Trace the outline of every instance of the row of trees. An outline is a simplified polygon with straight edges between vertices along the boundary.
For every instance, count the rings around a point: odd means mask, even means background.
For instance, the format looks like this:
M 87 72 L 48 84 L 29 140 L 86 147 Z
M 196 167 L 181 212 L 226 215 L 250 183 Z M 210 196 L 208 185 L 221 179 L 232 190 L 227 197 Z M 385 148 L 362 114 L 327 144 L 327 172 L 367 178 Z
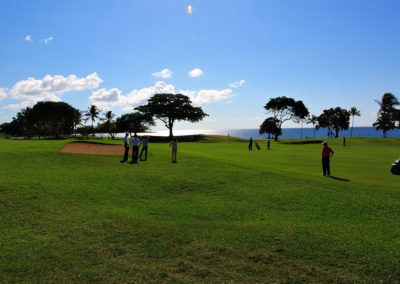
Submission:
M 99 133 L 108 133 L 113 140 L 118 132 L 128 132 L 135 134 L 148 131 L 150 127 L 155 125 L 154 118 L 161 120 L 169 130 L 170 137 L 173 137 L 173 128 L 176 121 L 183 121 L 198 122 L 206 116 L 201 107 L 194 107 L 189 97 L 181 94 L 156 94 L 148 100 L 147 104 L 136 108 L 134 112 L 122 115 L 114 120 L 115 116 L 110 110 L 102 114 L 98 106 L 92 105 L 85 111 L 81 111 L 63 102 L 39 102 L 35 105 L 21 110 L 11 122 L 0 125 L 0 132 L 15 136 L 23 136 L 29 138 L 35 135 L 40 137 L 49 136 L 53 136 L 58 137 L 62 135 L 70 135 L 77 132 L 84 135 Z M 90 121 L 92 125 L 84 125 L 82 124 Z
M 307 108 L 301 100 L 297 101 L 295 99 L 284 97 L 271 98 L 264 108 L 270 116 L 261 124 L 259 130 L 260 134 L 267 133 L 269 137 L 273 136 L 276 141 L 282 133 L 282 124 L 288 121 L 292 121 L 296 123 L 300 123 L 302 128 L 304 123 L 312 123 L 314 130 L 314 138 L 315 136 L 315 129 L 323 128 L 327 128 L 329 136 L 339 137 L 339 132 L 342 130 L 347 130 L 349 127 L 351 115 L 353 119 L 354 124 L 354 116 L 360 116 L 360 112 L 354 107 L 348 111 L 339 107 L 323 110 L 322 114 L 318 116 L 310 114 Z
M 283 96 L 284 97 L 271 98 L 264 108 L 270 116 L 260 125 L 259 134 L 267 133 L 269 137 L 273 136 L 276 141 L 282 133 L 282 124 L 288 121 L 299 123 L 303 126 L 303 123 L 312 124 L 314 131 L 314 139 L 315 137 L 315 130 L 322 128 L 327 128 L 328 136 L 338 138 L 340 131 L 349 129 L 350 123 L 350 118 L 352 118 L 352 124 L 350 136 L 353 136 L 354 116 L 360 116 L 360 112 L 355 106 L 347 110 L 339 107 L 326 109 L 318 116 L 314 115 L 310 115 L 308 110 L 301 100 L 297 101 Z M 385 139 L 389 130 L 396 128 L 396 122 L 398 123 L 397 127 L 400 128 L 400 110 L 396 108 L 400 104 L 398 99 L 392 93 L 385 93 L 380 100 L 376 100 L 380 107 L 377 120 L 373 125 L 377 130 L 382 130 Z
M 96 131 L 100 133 L 109 133 L 112 139 L 117 132 L 129 132 L 135 135 L 139 132 L 145 132 L 149 130 L 149 127 L 155 125 L 154 118 L 159 119 L 169 130 L 169 137 L 173 137 L 173 128 L 176 121 L 188 121 L 193 123 L 201 120 L 209 114 L 204 113 L 201 107 L 194 107 L 189 97 L 181 94 L 156 94 L 149 99 L 146 105 L 136 107 L 132 113 L 125 114 L 113 121 L 114 116 L 110 110 L 106 114 L 106 118 L 104 123 L 99 123 L 96 129 L 93 127 L 93 123 L 99 115 L 99 111 L 97 107 L 92 105 L 86 113 L 86 117 L 92 121 L 92 129 L 93 133 Z M 80 131 L 81 133 L 88 133 L 88 127 L 86 127 Z
M 181 94 L 156 94 L 149 99 L 146 105 L 136 107 L 132 113 L 125 114 L 115 119 L 115 115 L 109 110 L 102 115 L 99 108 L 93 105 L 83 112 L 63 102 L 40 102 L 31 108 L 22 109 L 11 122 L 0 125 L 0 132 L 16 136 L 24 136 L 30 139 L 33 135 L 44 136 L 55 136 L 68 135 L 79 132 L 84 135 L 99 133 L 108 133 L 112 139 L 120 132 L 128 132 L 135 134 L 148 131 L 150 127 L 155 125 L 154 118 L 159 119 L 169 130 L 169 135 L 173 138 L 173 128 L 176 121 L 183 121 L 198 122 L 206 116 L 201 107 L 194 107 L 189 97 Z M 270 116 L 260 125 L 259 134 L 267 133 L 269 136 L 273 135 L 276 141 L 282 133 L 282 124 L 288 121 L 300 123 L 302 128 L 304 123 L 312 124 L 314 131 L 320 128 L 326 128 L 329 136 L 338 138 L 340 131 L 349 129 L 351 117 L 352 119 L 351 137 L 353 128 L 355 116 L 360 116 L 360 112 L 354 106 L 349 110 L 343 109 L 339 107 L 326 109 L 318 116 L 310 114 L 307 108 L 301 100 L 284 97 L 270 98 L 264 108 Z M 397 121 L 400 129 L 400 110 L 395 107 L 400 104 L 397 98 L 391 93 L 385 93 L 380 101 L 376 101 L 380 107 L 377 120 L 373 125 L 379 130 L 383 130 L 383 137 L 387 137 L 387 131 L 395 128 Z M 91 125 L 82 125 L 90 120 Z M 97 121 L 97 127 L 93 126 Z

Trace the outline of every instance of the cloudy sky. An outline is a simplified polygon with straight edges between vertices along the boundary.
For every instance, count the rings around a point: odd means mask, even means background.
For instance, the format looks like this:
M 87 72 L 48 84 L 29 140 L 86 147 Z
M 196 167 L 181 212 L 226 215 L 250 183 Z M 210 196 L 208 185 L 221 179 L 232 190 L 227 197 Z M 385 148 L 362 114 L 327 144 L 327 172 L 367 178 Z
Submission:
M 94 103 L 105 110 L 111 109 L 118 115 L 129 112 L 156 93 L 180 93 L 190 96 L 194 104 L 199 105 L 210 115 L 205 121 L 194 125 L 184 123 L 177 125 L 177 129 L 193 129 L 257 128 L 266 117 L 263 107 L 271 97 L 287 96 L 302 100 L 312 113 L 317 115 L 327 108 L 339 106 L 347 109 L 354 106 L 361 110 L 362 117 L 355 120 L 357 126 L 370 126 L 375 119 L 378 107 L 374 100 L 379 98 L 386 92 L 391 92 L 400 97 L 400 19 L 398 15 L 400 2 L 396 0 L 337 0 L 333 1 L 311 0 L 102 0 L 37 1 L 23 0 L 1 0 L 0 5 L 0 100 L 0 123 L 8 121 L 23 107 L 31 106 L 38 101 L 64 101 L 82 110 Z M 154 129 L 164 129 L 161 124 Z M 286 127 L 297 126 L 288 123 Z

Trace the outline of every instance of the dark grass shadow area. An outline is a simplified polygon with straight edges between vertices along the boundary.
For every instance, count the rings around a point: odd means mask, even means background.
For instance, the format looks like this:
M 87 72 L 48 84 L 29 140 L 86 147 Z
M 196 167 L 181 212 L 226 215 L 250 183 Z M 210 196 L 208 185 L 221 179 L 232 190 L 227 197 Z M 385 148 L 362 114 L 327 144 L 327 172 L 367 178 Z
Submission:
M 346 179 L 338 177 L 332 176 L 328 176 L 328 177 L 336 180 L 349 182 L 351 180 L 347 179 Z

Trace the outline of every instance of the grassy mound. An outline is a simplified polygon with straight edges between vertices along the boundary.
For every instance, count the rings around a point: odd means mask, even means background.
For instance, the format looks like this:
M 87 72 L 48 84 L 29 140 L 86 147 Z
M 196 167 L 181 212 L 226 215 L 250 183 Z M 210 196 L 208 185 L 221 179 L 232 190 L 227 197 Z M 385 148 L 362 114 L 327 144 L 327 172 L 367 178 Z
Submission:
M 244 140 L 228 137 L 212 137 L 199 142 L 179 144 L 177 165 L 170 163 L 170 149 L 167 143 L 150 143 L 148 161 L 135 165 L 118 163 L 122 156 L 90 155 L 60 153 L 56 150 L 73 140 L 32 141 L 18 140 L 0 140 L 0 282 L 77 282 L 156 282 L 327 282 L 399 282 L 400 234 L 400 177 L 390 174 L 390 165 L 399 155 L 400 139 L 372 139 L 348 138 L 347 147 L 343 147 L 340 140 L 328 140 L 335 153 L 332 162 L 332 175 L 339 179 L 321 177 L 320 145 L 312 144 L 303 145 L 272 143 L 272 149 L 267 152 L 265 143 L 261 144 L 262 150 L 248 151 Z M 103 142 L 114 144 L 122 142 L 103 139 Z

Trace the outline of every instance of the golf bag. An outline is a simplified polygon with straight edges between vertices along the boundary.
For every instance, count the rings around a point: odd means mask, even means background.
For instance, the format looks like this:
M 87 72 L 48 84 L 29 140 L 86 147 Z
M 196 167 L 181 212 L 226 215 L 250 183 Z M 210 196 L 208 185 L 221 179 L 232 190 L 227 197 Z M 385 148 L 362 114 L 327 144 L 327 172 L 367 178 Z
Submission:
M 392 165 L 391 170 L 392 174 L 399 175 L 400 175 L 400 157 L 399 159 L 395 161 Z
M 255 145 L 258 151 L 259 149 L 260 151 L 260 147 L 259 144 L 255 141 Z

